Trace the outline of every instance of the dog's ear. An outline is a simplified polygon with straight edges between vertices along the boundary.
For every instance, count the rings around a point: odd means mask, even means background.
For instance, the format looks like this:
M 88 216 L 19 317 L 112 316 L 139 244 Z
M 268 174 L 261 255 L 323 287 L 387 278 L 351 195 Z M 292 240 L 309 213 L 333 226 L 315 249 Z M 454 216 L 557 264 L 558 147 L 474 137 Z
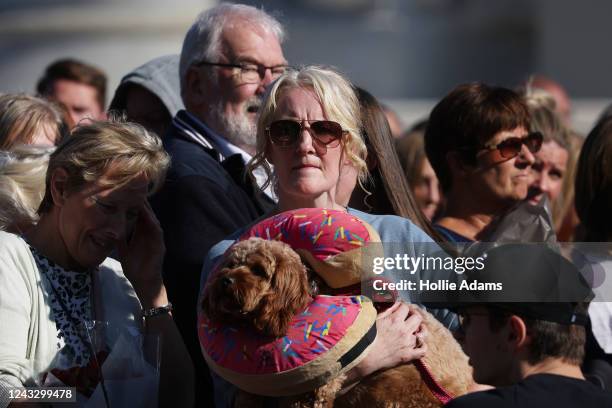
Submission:
M 271 281 L 270 289 L 261 302 L 261 306 L 254 320 L 254 326 L 262 332 L 275 337 L 281 337 L 285 335 L 294 316 L 305 308 L 310 300 L 308 280 L 305 268 L 297 255 L 292 250 L 288 249 L 281 255 L 277 257 L 276 269 Z

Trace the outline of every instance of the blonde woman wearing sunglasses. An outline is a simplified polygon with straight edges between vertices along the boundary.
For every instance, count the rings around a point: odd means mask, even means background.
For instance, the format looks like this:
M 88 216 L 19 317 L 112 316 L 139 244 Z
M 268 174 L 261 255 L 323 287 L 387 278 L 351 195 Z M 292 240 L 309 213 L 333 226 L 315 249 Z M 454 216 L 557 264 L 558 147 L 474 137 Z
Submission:
M 436 173 L 446 200 L 446 206 L 437 222 L 436 228 L 451 242 L 466 242 L 479 240 L 479 236 L 494 218 L 526 198 L 531 177 L 531 167 L 535 161 L 534 154 L 541 149 L 542 137 L 541 133 L 529 133 L 530 118 L 528 109 L 520 95 L 509 89 L 488 86 L 480 83 L 473 83 L 458 86 L 435 106 L 430 116 L 425 136 L 426 151 L 429 160 Z
M 348 188 L 355 188 L 355 180 L 362 184 L 368 176 L 366 161 L 367 150 L 361 134 L 361 117 L 360 106 L 353 87 L 344 77 L 330 69 L 310 66 L 288 72 L 279 78 L 267 91 L 260 113 L 257 132 L 257 153 L 248 166 L 251 172 L 260 166 L 264 168 L 279 198 L 277 211 L 316 207 L 346 211 L 366 221 L 376 229 L 383 242 L 401 243 L 409 257 L 439 249 L 429 236 L 407 219 L 395 216 L 367 214 L 344 206 L 338 200 Z M 348 375 L 350 381 L 356 381 L 378 370 L 395 366 L 423 356 L 426 347 L 418 335 L 421 319 L 406 303 L 400 303 L 381 314 L 377 322 L 377 337 L 366 357 Z M 238 231 L 212 248 L 207 257 L 202 274 L 202 287 L 213 267 L 226 250 L 242 232 Z M 231 406 L 234 390 L 230 384 L 215 377 L 215 396 L 218 406 Z M 437 316 L 442 320 L 455 315 L 441 312 Z M 341 177 L 348 171 L 357 172 L 357 177 Z M 349 179 L 353 186 L 344 185 Z

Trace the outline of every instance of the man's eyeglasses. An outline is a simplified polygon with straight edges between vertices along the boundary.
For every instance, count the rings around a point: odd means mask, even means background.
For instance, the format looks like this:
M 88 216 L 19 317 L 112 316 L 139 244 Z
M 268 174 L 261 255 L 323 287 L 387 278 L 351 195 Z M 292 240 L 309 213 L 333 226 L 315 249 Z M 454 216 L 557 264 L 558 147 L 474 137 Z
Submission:
M 521 153 L 523 143 L 531 153 L 535 153 L 539 151 L 543 142 L 543 135 L 539 132 L 533 132 L 524 137 L 509 137 L 496 145 L 490 146 L 485 146 L 481 149 L 490 150 L 498 150 L 500 154 L 503 158 L 510 159 L 515 157 Z
M 280 65 L 267 67 L 262 65 L 249 63 L 238 64 L 222 63 L 217 63 L 202 61 L 194 65 L 197 66 L 214 66 L 230 68 L 234 69 L 236 78 L 239 80 L 239 83 L 253 84 L 261 82 L 265 76 L 266 71 L 269 69 L 273 80 L 277 79 L 289 69 L 289 65 Z
M 333 148 L 339 145 L 345 131 L 339 123 L 327 120 L 308 120 L 298 121 L 286 119 L 273 122 L 265 129 L 272 143 L 280 147 L 290 147 L 296 144 L 300 139 L 303 129 L 308 130 L 312 137 L 315 143 L 322 147 L 326 147 Z M 304 126 L 306 122 L 310 125 L 308 127 Z
M 488 316 L 491 314 L 485 311 L 477 312 L 469 312 L 465 310 L 462 310 L 457 312 L 458 321 L 459 325 L 459 333 L 465 334 L 467 328 L 471 322 L 472 316 Z
M 465 335 L 467 329 L 472 322 L 472 318 L 475 316 L 482 316 L 489 317 L 488 324 L 491 328 L 495 325 L 501 327 L 511 314 L 512 313 L 498 306 L 488 305 L 485 309 L 479 308 L 475 310 L 471 308 L 470 309 L 464 308 L 456 311 L 458 318 L 459 327 L 458 328 L 457 334 Z

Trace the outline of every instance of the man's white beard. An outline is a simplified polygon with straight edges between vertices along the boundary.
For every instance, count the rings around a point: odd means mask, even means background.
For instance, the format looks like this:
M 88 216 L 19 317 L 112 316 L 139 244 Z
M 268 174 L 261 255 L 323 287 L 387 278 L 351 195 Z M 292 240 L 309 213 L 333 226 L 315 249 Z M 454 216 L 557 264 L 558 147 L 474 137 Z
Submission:
M 224 110 L 224 101 L 220 101 L 212 106 L 210 111 L 214 119 L 220 126 L 220 136 L 224 137 L 231 143 L 242 148 L 246 148 L 254 151 L 256 147 L 256 141 L 257 127 L 256 122 L 251 120 L 248 110 L 249 107 L 255 107 L 259 108 L 261 104 L 261 99 L 253 95 L 243 106 L 244 108 L 237 114 L 231 113 L 227 114 Z

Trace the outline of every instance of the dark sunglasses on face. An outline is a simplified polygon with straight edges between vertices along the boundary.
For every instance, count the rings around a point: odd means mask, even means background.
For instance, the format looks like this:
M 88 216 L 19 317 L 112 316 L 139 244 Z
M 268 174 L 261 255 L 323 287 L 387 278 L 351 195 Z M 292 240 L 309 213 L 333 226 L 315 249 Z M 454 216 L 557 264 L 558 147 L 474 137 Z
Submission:
M 340 124 L 336 122 L 327 120 L 306 120 L 300 121 L 285 119 L 272 122 L 266 129 L 272 143 L 277 146 L 282 147 L 290 147 L 295 145 L 301 138 L 301 133 L 304 129 L 308 130 L 317 145 L 328 148 L 333 148 L 338 146 L 345 132 Z M 310 125 L 308 127 L 304 126 L 306 122 Z
M 531 153 L 535 153 L 539 151 L 543 142 L 543 135 L 539 132 L 530 132 L 527 136 L 521 137 L 509 137 L 496 145 L 490 146 L 484 146 L 483 149 L 488 150 L 498 150 L 500 154 L 503 158 L 510 159 L 519 155 L 522 149 L 523 143 Z

